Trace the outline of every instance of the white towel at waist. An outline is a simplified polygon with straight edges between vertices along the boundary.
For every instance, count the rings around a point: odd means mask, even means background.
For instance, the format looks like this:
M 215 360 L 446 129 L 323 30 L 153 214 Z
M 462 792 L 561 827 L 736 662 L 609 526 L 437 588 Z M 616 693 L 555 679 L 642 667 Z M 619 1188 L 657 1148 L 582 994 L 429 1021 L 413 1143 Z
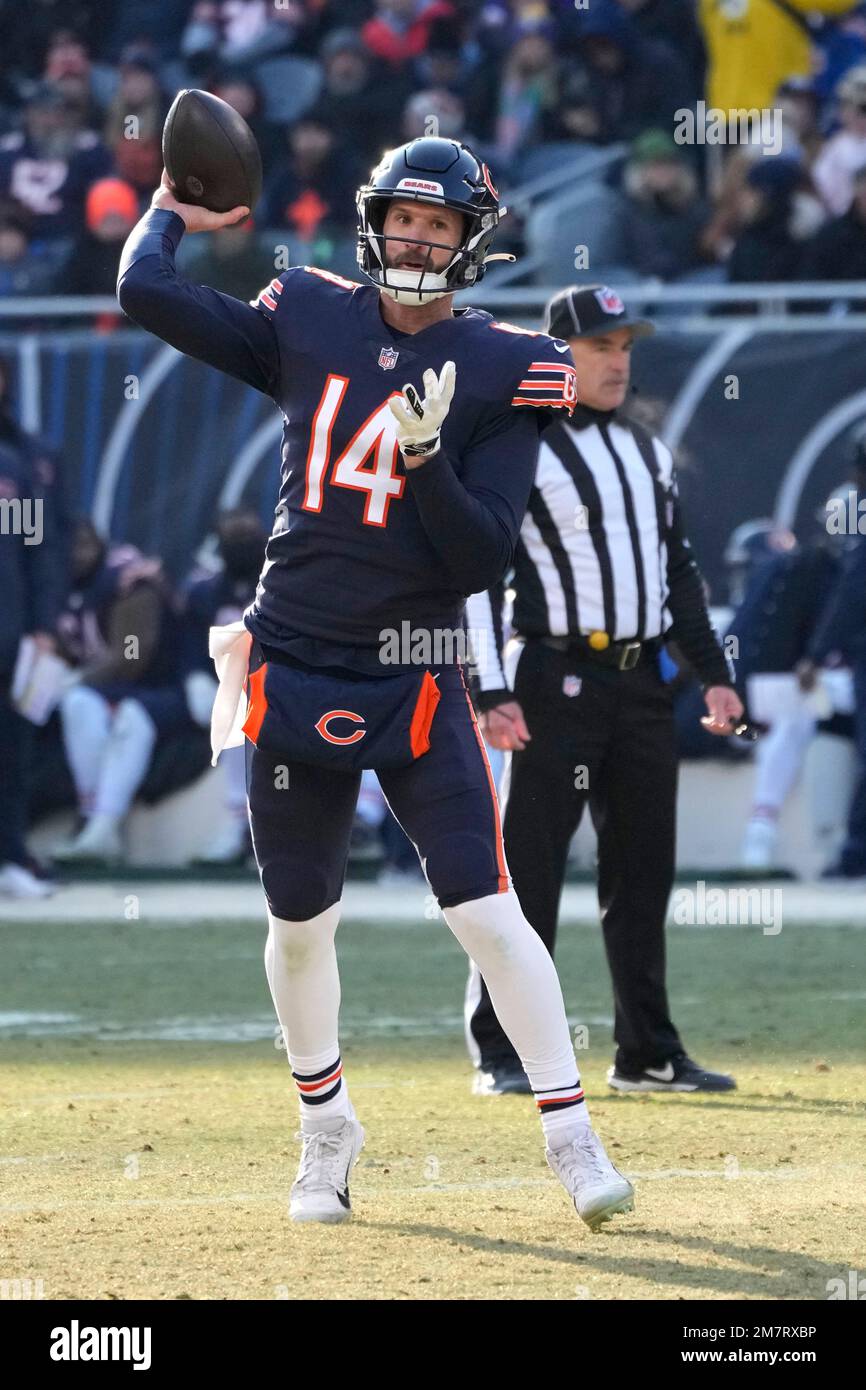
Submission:
M 209 653 L 214 662 L 219 685 L 214 701 L 211 719 L 212 766 L 216 764 L 222 748 L 239 746 L 244 743 L 243 724 L 245 717 L 244 687 L 248 673 L 252 636 L 240 620 L 225 626 L 212 626 L 209 631 Z

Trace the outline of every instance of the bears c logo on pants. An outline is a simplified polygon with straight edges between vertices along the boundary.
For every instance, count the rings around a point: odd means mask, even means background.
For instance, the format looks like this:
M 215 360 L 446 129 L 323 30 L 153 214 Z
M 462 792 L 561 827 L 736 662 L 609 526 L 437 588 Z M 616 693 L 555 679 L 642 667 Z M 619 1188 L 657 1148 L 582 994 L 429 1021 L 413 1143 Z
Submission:
M 356 724 L 364 724 L 363 716 L 351 711 L 342 709 L 330 710 L 322 715 L 315 725 L 317 731 L 324 740 L 336 745 L 346 745 L 355 743 L 365 736 L 366 729 L 357 729 L 349 735 L 339 736 L 330 732 L 328 728 L 329 722 L 335 719 L 347 719 Z

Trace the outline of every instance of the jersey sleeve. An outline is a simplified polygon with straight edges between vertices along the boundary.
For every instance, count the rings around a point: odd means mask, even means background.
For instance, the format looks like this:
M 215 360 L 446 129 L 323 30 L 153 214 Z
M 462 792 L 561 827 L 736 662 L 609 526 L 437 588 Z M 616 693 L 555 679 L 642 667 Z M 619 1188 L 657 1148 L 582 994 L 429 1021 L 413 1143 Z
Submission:
M 546 334 L 525 329 L 500 321 L 491 321 L 489 326 L 492 332 L 510 335 L 515 345 L 514 352 L 515 366 L 510 388 L 510 406 L 517 408 L 527 408 L 539 411 L 541 427 L 550 420 L 549 411 L 565 411 L 570 416 L 577 402 L 576 375 L 568 344 L 562 340 L 550 338 Z
M 269 281 L 250 302 L 251 306 L 267 319 L 279 324 L 281 332 L 285 333 L 290 327 L 291 313 L 290 306 L 302 288 L 298 278 L 305 276 L 306 272 L 301 267 L 291 267 Z
M 251 307 L 273 323 L 283 351 L 304 353 L 309 337 L 311 324 L 316 322 L 326 299 L 331 300 L 335 293 L 341 291 L 350 293 L 361 286 L 357 283 L 319 267 L 305 266 L 294 266 L 273 277 L 250 302 Z
M 450 460 L 448 442 L 423 465 L 407 472 L 408 486 L 415 500 L 422 525 L 459 591 L 468 596 L 490 588 L 502 578 L 510 566 L 534 478 L 539 438 L 528 412 L 513 412 L 505 406 L 489 414 L 468 445 L 459 450 L 460 476 Z
M 133 229 L 122 251 L 116 293 L 123 312 L 135 323 L 182 352 L 220 370 L 273 397 L 281 369 L 276 332 L 249 304 L 206 286 L 196 285 L 178 274 L 174 256 L 185 230 L 181 216 L 167 209 L 150 209 Z
M 512 407 L 538 409 L 546 423 L 549 411 L 565 411 L 570 417 L 577 401 L 576 373 L 568 346 L 540 334 L 532 344 L 520 371 L 511 402 Z

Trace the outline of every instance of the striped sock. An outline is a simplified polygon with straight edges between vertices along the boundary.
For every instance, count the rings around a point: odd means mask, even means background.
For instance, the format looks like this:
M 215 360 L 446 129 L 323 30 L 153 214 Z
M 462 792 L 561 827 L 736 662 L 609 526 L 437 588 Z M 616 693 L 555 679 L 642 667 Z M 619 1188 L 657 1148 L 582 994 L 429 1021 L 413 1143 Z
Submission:
M 550 1148 L 555 1149 L 568 1142 L 577 1129 L 589 1126 L 590 1120 L 580 1080 L 577 1076 L 574 1084 L 542 1090 L 533 1090 L 545 1137 Z
M 349 1118 L 354 1118 L 354 1112 L 342 1074 L 342 1067 L 338 1046 L 334 1046 L 315 1057 L 300 1057 L 292 1054 L 289 1059 L 300 1102 L 301 1130 L 304 1135 L 337 1129 Z

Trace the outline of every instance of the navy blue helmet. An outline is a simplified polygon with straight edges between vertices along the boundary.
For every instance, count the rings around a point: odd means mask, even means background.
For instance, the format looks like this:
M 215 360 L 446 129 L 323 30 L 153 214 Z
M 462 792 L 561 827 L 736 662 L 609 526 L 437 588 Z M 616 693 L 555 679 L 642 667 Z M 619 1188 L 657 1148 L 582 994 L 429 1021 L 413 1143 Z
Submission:
M 357 194 L 358 226 L 358 264 L 365 277 L 399 302 L 422 304 L 475 283 L 484 275 L 485 262 L 501 216 L 505 213 L 486 164 L 479 160 L 469 147 L 457 141 L 432 136 L 419 138 L 386 153 Z M 407 199 L 451 207 L 463 216 L 462 238 L 457 246 L 420 240 L 417 244 L 425 250 L 425 265 L 420 271 L 387 267 L 387 242 L 413 240 L 402 236 L 384 236 L 384 224 L 389 202 Z M 453 257 L 439 273 L 433 270 L 432 252 L 437 249 L 453 250 Z

